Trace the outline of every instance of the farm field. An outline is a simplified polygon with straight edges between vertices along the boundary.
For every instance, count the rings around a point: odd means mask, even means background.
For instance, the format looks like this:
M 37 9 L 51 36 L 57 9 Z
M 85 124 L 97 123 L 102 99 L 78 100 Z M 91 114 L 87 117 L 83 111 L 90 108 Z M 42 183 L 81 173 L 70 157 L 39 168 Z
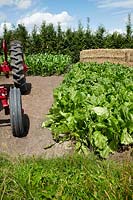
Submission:
M 29 121 L 29 132 L 27 136 L 21 140 L 17 138 L 13 138 L 13 142 L 10 143 L 10 134 L 6 134 L 7 139 L 4 134 L 10 130 L 9 119 L 5 119 L 9 124 L 4 124 L 3 120 L 5 116 L 1 114 L 1 131 L 3 139 L 0 148 L 1 151 L 12 152 L 29 155 L 31 150 L 31 155 L 38 154 L 40 147 L 43 149 L 40 154 L 44 151 L 45 147 L 53 145 L 54 141 L 60 142 L 72 140 L 75 144 L 76 150 L 87 153 L 88 149 L 92 149 L 102 157 L 107 158 L 110 154 L 115 152 L 120 149 L 123 145 L 129 145 L 133 143 L 132 132 L 132 85 L 133 81 L 132 72 L 132 68 L 126 68 L 121 65 L 115 65 L 110 63 L 98 64 L 94 63 L 86 64 L 79 63 L 72 65 L 70 57 L 61 55 L 56 56 L 45 54 L 37 54 L 30 57 L 26 57 L 26 62 L 29 67 L 29 74 L 33 74 L 34 76 L 28 76 L 27 81 L 29 88 L 31 85 L 31 94 L 22 97 L 24 109 L 28 113 L 27 122 Z M 53 136 L 49 135 L 53 141 L 48 143 L 44 144 L 42 138 L 46 139 L 48 131 L 46 128 L 44 129 L 41 127 L 48 127 L 52 133 Z M 58 76 L 42 77 L 44 76 L 66 72 L 69 71 L 64 75 Z M 1 84 L 7 84 L 7 80 L 1 76 Z M 25 142 L 29 142 L 27 146 L 19 144 Z M 49 70 L 53 69 L 55 66 L 55 71 L 53 71 L 49 74 Z M 41 142 L 36 142 L 36 136 Z M 38 71 L 35 70 L 38 64 Z M 12 83 L 12 78 L 10 78 L 10 83 Z M 35 143 L 32 144 L 32 139 Z M 43 75 L 41 76 L 35 76 L 36 75 Z M 40 137 L 38 134 L 40 132 Z
M 21 113 L 17 113 L 17 118 L 11 111 L 11 120 L 4 114 L 2 105 L 0 101 L 0 200 L 107 200 L 133 200 L 133 51 L 132 6 L 131 0 L 128 0 L 125 4 L 124 0 L 96 1 L 87 1 L 84 3 L 79 0 L 77 4 L 67 2 L 33 1 L 35 0 L 15 1 L 10 0 L 1 2 L 0 33 L 0 44 L 4 39 L 7 43 L 7 48 L 5 42 L 1 45 L 0 52 L 0 63 L 7 59 L 12 68 L 13 73 L 13 78 L 6 79 L 0 72 L 0 86 L 4 84 L 7 88 L 14 82 L 19 87 L 25 89 L 25 81 L 24 72 L 22 68 L 25 63 L 28 67 L 27 75 L 28 94 L 22 96 L 22 100 L 24 112 L 24 120 L 27 126 L 27 131 L 24 137 L 20 138 L 14 137 L 11 132 L 11 123 L 16 121 L 14 129 L 21 127 Z M 10 104 L 16 113 L 20 111 L 19 91 L 15 88 L 10 97 Z M 4 65 L 0 65 L 0 71 L 8 69 L 8 63 L 4 61 Z M 20 43 L 15 41 L 18 45 L 13 45 L 9 43 L 13 40 L 19 40 L 22 44 L 22 50 Z M 4 94 L 0 93 L 0 98 L 3 99 Z M 4 59 L 3 49 L 6 54 Z M 120 63 L 116 65 L 110 63 Z
M 132 199 L 133 153 L 133 149 L 127 145 L 132 143 L 132 120 L 131 116 L 132 112 L 131 106 L 132 92 L 131 94 L 132 86 L 132 69 L 124 68 L 119 65 L 115 66 L 108 63 L 101 65 L 94 63 L 89 65 L 78 63 L 74 65 L 70 65 L 70 59 L 68 63 L 70 70 L 66 75 L 56 75 L 45 77 L 45 71 L 41 71 L 41 67 L 38 75 L 43 76 L 28 76 L 27 81 L 28 85 L 31 90 L 28 95 L 22 96 L 23 107 L 30 120 L 28 135 L 22 139 L 13 137 L 11 133 L 11 128 L 9 124 L 9 115 L 7 118 L 1 111 L 0 120 L 0 192 L 1 199 L 64 199 L 68 200 L 85 199 L 100 200 L 104 199 L 119 200 Z M 0 84 L 12 84 L 12 77 L 7 81 L 2 75 L 0 78 Z M 121 152 L 116 152 L 121 144 L 127 144 L 125 151 Z M 100 159 L 92 152 L 88 151 L 88 147 L 102 157 L 106 157 L 108 160 Z M 108 145 L 111 140 L 114 150 L 113 155 L 108 155 L 112 152 Z M 94 143 L 90 143 L 86 130 L 89 134 L 89 129 Z M 66 62 L 60 74 L 66 71 Z M 74 144 L 80 155 L 74 153 Z M 119 125 L 114 118 L 119 116 Z M 111 136 L 106 134 L 106 130 L 110 130 Z M 30 73 L 34 73 L 34 68 L 30 68 Z M 121 100 L 126 109 L 120 106 Z M 49 121 L 46 115 L 49 113 Z M 44 128 L 45 125 L 51 129 Z M 125 131 L 121 132 L 124 126 Z M 70 139 L 75 142 L 69 142 Z M 110 121 L 106 121 L 109 117 Z M 106 94 L 108 98 L 103 95 Z

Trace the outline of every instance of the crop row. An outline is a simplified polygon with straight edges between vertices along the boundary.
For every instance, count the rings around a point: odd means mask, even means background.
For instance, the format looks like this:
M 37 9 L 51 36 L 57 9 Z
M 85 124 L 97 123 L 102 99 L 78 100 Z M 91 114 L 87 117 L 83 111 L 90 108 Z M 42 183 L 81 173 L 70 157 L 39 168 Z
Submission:
M 58 75 L 62 74 L 67 71 L 71 63 L 71 58 L 69 56 L 65 55 L 61 55 L 43 54 L 32 54 L 34 55 L 29 55 L 25 57 L 25 61 L 29 68 L 28 73 L 28 75 L 36 75 L 47 76 L 55 74 Z
M 25 63 L 26 63 L 28 67 L 28 71 L 27 74 L 29 75 L 40 76 L 38 75 L 43 76 L 58 75 L 65 73 L 69 68 L 72 62 L 70 56 L 60 54 L 60 55 L 47 54 L 43 54 L 39 53 L 39 54 L 26 55 L 25 58 Z M 1 64 L 4 60 L 4 57 L 2 56 L 0 56 L 0 62 Z M 10 64 L 10 56 L 8 59 Z
M 76 149 L 81 151 L 87 152 L 90 147 L 95 151 L 102 157 L 106 158 L 109 154 L 114 152 L 122 145 L 128 145 L 133 143 L 133 74 L 133 68 L 127 68 L 120 65 L 116 65 L 108 63 L 100 64 L 93 63 L 87 64 L 78 63 L 73 65 L 70 71 L 66 74 L 63 82 L 54 92 L 54 103 L 52 107 L 48 116 L 48 120 L 42 124 L 47 127 L 53 132 L 54 139 L 59 140 L 66 140 L 73 139 L 76 143 Z

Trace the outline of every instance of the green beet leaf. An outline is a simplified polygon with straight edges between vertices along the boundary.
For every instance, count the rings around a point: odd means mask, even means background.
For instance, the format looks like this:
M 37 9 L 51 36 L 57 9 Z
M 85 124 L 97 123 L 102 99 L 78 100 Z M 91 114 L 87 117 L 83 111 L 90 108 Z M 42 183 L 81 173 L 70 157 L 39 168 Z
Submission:
M 75 139 L 76 143 L 76 149 L 83 151 L 83 149 L 87 149 L 91 146 L 101 157 L 107 158 L 109 155 L 111 153 L 118 150 L 120 144 L 129 145 L 133 143 L 133 103 L 133 86 L 132 88 L 133 80 L 133 68 L 125 67 L 121 65 L 117 65 L 109 63 L 98 64 L 96 63 L 79 63 L 72 65 L 70 71 L 65 75 L 62 83 L 54 92 L 54 102 L 49 112 L 48 123 L 43 123 L 43 126 L 47 126 L 52 132 L 55 139 L 60 140 L 59 134 L 66 134 L 66 139 Z
M 129 144 L 133 143 L 133 137 L 132 139 L 131 135 L 128 134 L 127 129 L 126 127 L 123 131 L 123 132 L 121 136 L 121 144 L 129 145 Z

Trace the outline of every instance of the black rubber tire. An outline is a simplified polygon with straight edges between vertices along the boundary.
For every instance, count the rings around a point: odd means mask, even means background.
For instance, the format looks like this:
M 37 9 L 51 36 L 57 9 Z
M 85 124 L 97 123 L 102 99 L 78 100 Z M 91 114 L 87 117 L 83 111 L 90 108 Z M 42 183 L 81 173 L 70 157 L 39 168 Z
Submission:
M 22 105 L 21 94 L 20 89 L 15 87 L 11 87 L 10 89 L 9 96 L 9 101 L 10 115 L 10 119 L 12 131 L 13 136 L 18 137 L 23 137 L 24 135 L 24 129 L 23 118 Z
M 25 75 L 23 65 L 23 54 L 21 42 L 17 40 L 15 40 L 10 43 L 11 48 L 10 46 L 10 56 L 11 62 L 10 64 L 12 69 L 13 79 L 15 87 L 20 88 L 21 93 L 23 94 L 27 92 L 27 87 Z

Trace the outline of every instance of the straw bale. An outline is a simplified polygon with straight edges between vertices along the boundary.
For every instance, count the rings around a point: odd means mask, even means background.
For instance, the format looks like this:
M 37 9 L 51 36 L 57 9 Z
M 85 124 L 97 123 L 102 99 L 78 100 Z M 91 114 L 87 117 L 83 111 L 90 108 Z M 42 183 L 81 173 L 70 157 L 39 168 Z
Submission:
M 80 52 L 80 62 L 96 62 L 100 63 L 107 62 L 123 64 L 129 66 L 133 66 L 133 49 L 91 49 L 89 50 L 84 50 Z

